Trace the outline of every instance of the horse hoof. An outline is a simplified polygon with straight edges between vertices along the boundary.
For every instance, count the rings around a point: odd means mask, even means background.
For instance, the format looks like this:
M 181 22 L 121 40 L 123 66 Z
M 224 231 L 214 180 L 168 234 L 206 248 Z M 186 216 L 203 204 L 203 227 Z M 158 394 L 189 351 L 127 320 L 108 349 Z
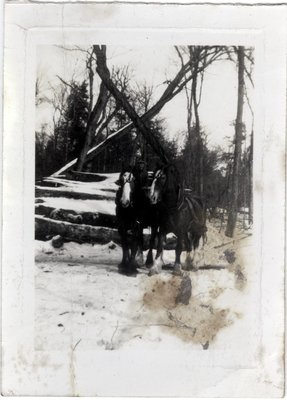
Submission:
M 138 262 L 134 259 L 135 260 L 130 261 L 129 266 L 130 269 L 137 269 L 139 266 Z
M 141 266 L 145 265 L 144 264 L 143 256 L 141 252 L 140 254 L 137 254 L 136 259 L 136 263 Z
M 145 263 L 145 266 L 150 269 L 153 265 L 153 261 L 148 261 L 148 259 Z
M 137 269 L 130 269 L 126 271 L 125 275 L 129 277 L 136 277 L 138 273 Z
M 193 266 L 193 265 L 185 263 L 183 266 L 183 269 L 186 271 L 192 271 L 194 269 Z
M 173 275 L 178 276 L 183 276 L 183 272 L 180 264 L 175 264 L 174 268 Z
M 154 261 L 153 260 L 153 256 L 149 254 L 148 254 L 145 265 L 149 268 L 152 267 Z
M 136 262 L 137 261 L 130 261 L 126 262 L 123 262 L 118 265 L 118 269 L 121 271 L 124 271 L 137 269 L 138 265 Z
M 159 271 L 157 267 L 151 267 L 149 271 L 149 272 L 148 276 L 152 276 L 160 273 L 159 272 Z
M 191 257 L 189 256 L 191 255 L 188 255 L 185 260 L 184 267 L 185 270 L 190 271 L 192 270 L 194 266 L 193 265 L 193 261 Z
M 121 263 L 118 265 L 118 269 L 119 271 L 123 271 L 127 269 L 128 268 L 128 264 L 126 263 L 122 263 L 124 262 Z
M 138 272 L 136 267 L 132 265 L 128 264 L 121 264 L 118 266 L 118 270 L 120 274 L 127 276 L 136 276 Z

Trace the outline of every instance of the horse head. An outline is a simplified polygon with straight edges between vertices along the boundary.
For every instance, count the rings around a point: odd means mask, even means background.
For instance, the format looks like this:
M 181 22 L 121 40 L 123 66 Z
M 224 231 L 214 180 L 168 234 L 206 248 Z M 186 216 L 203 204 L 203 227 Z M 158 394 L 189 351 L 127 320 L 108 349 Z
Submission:
M 162 200 L 162 194 L 166 181 L 166 175 L 163 168 L 162 168 L 155 171 L 150 189 L 149 196 L 150 201 L 152 205 L 156 204 Z
M 118 201 L 120 205 L 124 208 L 126 208 L 132 205 L 132 198 L 134 189 L 135 181 L 134 175 L 129 171 L 125 171 L 120 174 L 119 183 L 120 189 L 119 187 L 118 197 Z
M 165 202 L 169 205 L 176 205 L 178 198 L 181 185 L 180 184 L 180 176 L 178 171 L 176 167 L 172 164 L 168 164 L 168 165 L 164 167 L 159 169 L 155 172 L 150 190 L 149 199 L 150 197 L 151 204 L 156 204 L 159 202 Z

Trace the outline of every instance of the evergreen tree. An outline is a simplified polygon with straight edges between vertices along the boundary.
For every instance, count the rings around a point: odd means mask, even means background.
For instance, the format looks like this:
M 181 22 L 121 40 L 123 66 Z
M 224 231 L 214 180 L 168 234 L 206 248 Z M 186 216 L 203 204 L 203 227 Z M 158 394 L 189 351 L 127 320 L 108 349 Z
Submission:
M 61 142 L 62 154 L 67 162 L 78 156 L 83 144 L 85 138 L 88 115 L 89 100 L 88 95 L 87 84 L 85 81 L 79 84 L 74 81 L 71 85 L 71 90 L 67 100 L 67 106 L 62 123 L 58 128 L 61 132 L 60 136 Z

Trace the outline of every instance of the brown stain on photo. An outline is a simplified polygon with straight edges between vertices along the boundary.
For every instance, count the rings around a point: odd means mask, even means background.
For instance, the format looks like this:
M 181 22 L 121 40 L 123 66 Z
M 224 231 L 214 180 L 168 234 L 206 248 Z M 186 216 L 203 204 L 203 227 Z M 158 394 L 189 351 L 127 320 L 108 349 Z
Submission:
M 247 279 L 244 264 L 245 263 L 243 254 L 240 251 L 240 249 L 236 249 L 236 251 L 233 249 L 229 249 L 225 250 L 224 255 L 228 263 L 228 271 L 234 273 L 234 285 L 237 290 L 243 291 L 245 288 L 247 283 Z
M 167 280 L 163 280 L 161 276 L 160 275 L 149 278 L 151 279 L 148 282 L 148 287 L 145 292 L 143 298 L 143 302 L 145 306 L 152 310 L 161 309 L 170 309 L 176 307 L 176 299 L 179 293 L 180 286 L 181 282 L 181 278 L 173 276 Z
M 229 309 L 220 309 L 213 306 L 211 301 L 207 303 L 202 303 L 195 297 L 191 297 L 188 305 L 176 303 L 179 295 L 181 286 L 182 278 L 173 276 L 168 279 L 164 279 L 159 275 L 150 279 L 147 283 L 143 299 L 143 304 L 151 313 L 150 319 L 154 319 L 157 323 L 164 331 L 176 336 L 184 342 L 191 342 L 202 345 L 204 349 L 208 348 L 210 343 L 213 341 L 220 330 L 232 324 L 232 320 L 228 318 L 229 313 Z M 215 298 L 220 294 L 216 294 Z

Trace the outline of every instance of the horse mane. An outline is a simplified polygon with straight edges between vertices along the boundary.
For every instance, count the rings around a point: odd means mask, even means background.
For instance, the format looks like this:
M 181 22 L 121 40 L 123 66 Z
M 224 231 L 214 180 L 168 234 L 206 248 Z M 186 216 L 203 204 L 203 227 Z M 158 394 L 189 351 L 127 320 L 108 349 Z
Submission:
M 167 209 L 172 210 L 176 209 L 181 204 L 183 191 L 182 189 L 181 178 L 179 172 L 177 168 L 174 164 L 168 164 L 162 169 L 166 177 L 166 181 L 163 190 L 162 195 L 162 199 L 163 203 Z
M 167 164 L 163 169 L 166 175 L 166 190 L 170 192 L 174 191 L 178 192 L 181 188 L 182 187 L 181 178 L 179 172 L 177 168 L 174 164 Z

